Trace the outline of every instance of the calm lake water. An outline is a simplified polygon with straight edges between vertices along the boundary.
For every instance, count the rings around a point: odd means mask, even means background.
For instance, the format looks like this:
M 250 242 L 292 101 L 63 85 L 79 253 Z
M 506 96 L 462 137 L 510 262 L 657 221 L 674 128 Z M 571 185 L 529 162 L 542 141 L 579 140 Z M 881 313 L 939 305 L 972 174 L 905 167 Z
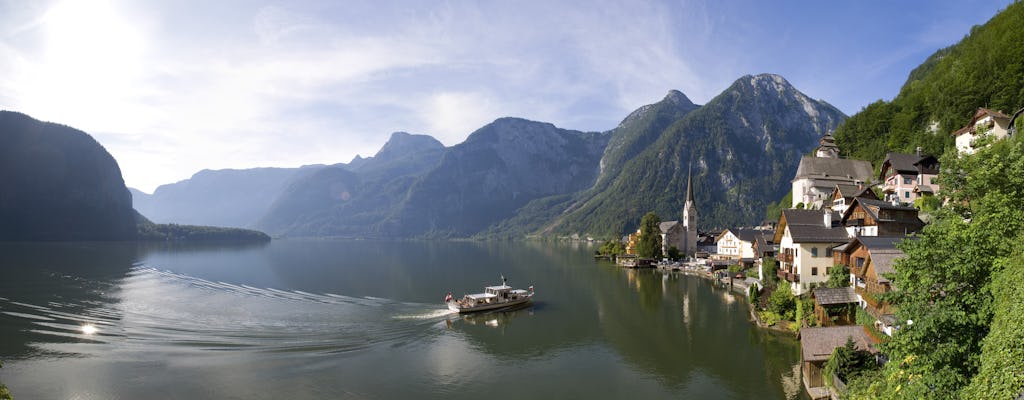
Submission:
M 581 244 L 432 242 L 307 241 L 285 240 L 257 246 L 176 246 L 117 244 L 0 244 L 0 378 L 18 399 L 260 398 L 427 399 L 507 399 L 518 398 L 655 399 L 659 398 L 760 399 L 803 398 L 798 374 L 799 348 L 793 339 L 760 330 L 749 324 L 746 301 L 700 278 L 674 273 L 626 270 L 592 259 L 593 248 Z M 442 303 L 445 293 L 478 293 L 484 285 L 497 284 L 503 274 L 514 287 L 536 286 L 535 306 L 517 311 L 463 317 L 449 313 Z

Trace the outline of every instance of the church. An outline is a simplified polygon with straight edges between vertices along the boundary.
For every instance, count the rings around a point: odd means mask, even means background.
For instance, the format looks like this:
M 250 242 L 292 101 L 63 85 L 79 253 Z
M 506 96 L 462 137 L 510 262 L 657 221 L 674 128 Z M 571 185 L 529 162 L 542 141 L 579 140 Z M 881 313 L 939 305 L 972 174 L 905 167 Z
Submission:
M 696 252 L 698 239 L 697 230 L 697 214 L 693 196 L 692 183 L 692 166 L 688 172 L 688 178 L 685 202 L 682 215 L 682 221 L 669 221 L 660 223 L 660 227 L 662 238 L 662 253 L 667 254 L 668 249 L 674 246 L 683 254 L 690 256 Z

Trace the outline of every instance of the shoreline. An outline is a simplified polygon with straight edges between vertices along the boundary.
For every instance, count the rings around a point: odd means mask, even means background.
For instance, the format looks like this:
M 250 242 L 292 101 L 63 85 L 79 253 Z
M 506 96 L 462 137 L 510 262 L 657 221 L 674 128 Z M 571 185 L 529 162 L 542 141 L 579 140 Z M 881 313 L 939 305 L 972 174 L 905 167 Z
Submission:
M 686 275 L 695 276 L 725 285 L 729 285 L 729 291 L 742 295 L 747 301 L 749 315 L 749 319 L 757 327 L 769 331 L 787 334 L 798 338 L 798 334 L 792 331 L 788 326 L 792 321 L 779 321 L 781 322 L 773 325 L 765 325 L 758 316 L 755 304 L 746 294 L 748 289 L 746 285 L 738 285 L 725 282 L 702 270 L 694 270 L 685 268 L 675 269 L 660 267 L 654 268 L 660 272 L 667 273 L 677 272 Z M 779 325 L 782 322 L 787 322 L 785 327 Z

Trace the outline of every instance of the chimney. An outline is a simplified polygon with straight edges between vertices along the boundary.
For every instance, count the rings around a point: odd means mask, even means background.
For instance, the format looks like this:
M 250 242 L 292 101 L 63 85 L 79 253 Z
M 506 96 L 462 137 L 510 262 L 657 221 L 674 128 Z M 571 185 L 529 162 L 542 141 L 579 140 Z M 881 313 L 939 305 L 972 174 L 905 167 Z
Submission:
M 922 155 L 922 147 L 918 146 L 917 148 L 916 146 L 916 154 L 919 159 Z
M 824 216 L 823 220 L 825 228 L 831 228 L 832 226 L 832 211 L 827 209 L 824 212 Z

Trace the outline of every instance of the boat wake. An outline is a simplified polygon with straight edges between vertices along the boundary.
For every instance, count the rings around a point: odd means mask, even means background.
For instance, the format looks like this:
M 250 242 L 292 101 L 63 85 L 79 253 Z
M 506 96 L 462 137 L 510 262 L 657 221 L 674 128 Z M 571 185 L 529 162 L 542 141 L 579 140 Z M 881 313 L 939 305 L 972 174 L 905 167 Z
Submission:
M 34 337 L 28 345 L 39 351 L 66 354 L 88 354 L 116 349 L 131 352 L 189 353 L 215 351 L 335 354 L 362 350 L 381 345 L 398 346 L 416 344 L 441 333 L 435 326 L 453 313 L 442 305 L 400 302 L 381 298 L 355 297 L 329 293 L 322 294 L 257 287 L 209 280 L 142 266 L 133 268 L 127 276 L 116 282 L 91 282 L 78 278 L 61 280 L 60 285 L 74 286 L 45 297 L 22 301 L 14 296 L 0 297 L 0 324 L 32 333 Z

